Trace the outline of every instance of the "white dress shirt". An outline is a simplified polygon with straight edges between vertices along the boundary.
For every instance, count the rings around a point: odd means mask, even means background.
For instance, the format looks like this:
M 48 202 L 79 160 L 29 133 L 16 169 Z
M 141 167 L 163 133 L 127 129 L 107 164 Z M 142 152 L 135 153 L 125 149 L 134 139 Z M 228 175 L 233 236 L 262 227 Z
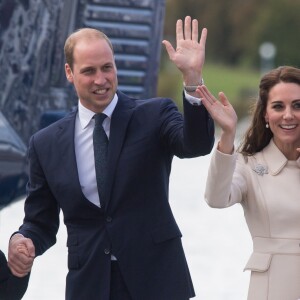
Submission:
M 76 117 L 74 141 L 75 143 L 75 150 L 77 166 L 80 184 L 83 193 L 88 200 L 99 207 L 101 207 L 101 200 L 99 197 L 97 186 L 95 170 L 94 154 L 93 141 L 93 133 L 95 122 L 93 118 L 95 113 L 83 106 L 79 100 L 78 105 L 78 112 Z M 108 117 L 104 120 L 103 125 L 104 129 L 109 139 L 110 131 L 110 127 L 111 117 L 119 99 L 116 93 L 113 99 L 103 112 Z

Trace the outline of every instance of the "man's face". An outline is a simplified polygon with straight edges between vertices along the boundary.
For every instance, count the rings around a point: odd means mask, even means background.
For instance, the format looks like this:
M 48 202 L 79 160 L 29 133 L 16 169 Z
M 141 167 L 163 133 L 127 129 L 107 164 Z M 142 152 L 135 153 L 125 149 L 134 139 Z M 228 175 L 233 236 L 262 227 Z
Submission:
M 82 105 L 96 113 L 102 112 L 109 104 L 112 100 L 116 92 L 118 83 L 117 78 L 117 72 L 113 53 L 106 40 L 104 39 L 82 39 L 76 43 L 73 55 L 74 59 L 73 72 L 68 64 L 65 65 L 66 76 L 69 82 L 73 83 Z

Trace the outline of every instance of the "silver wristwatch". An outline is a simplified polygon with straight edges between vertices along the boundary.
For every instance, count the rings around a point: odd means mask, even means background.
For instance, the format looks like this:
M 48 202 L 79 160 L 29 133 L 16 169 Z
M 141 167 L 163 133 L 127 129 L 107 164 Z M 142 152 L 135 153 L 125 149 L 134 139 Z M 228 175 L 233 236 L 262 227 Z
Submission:
M 203 78 L 201 78 L 200 83 L 197 85 L 185 85 L 185 82 L 184 85 L 184 90 L 187 92 L 195 92 L 198 86 L 200 85 L 200 86 L 204 84 L 204 82 Z

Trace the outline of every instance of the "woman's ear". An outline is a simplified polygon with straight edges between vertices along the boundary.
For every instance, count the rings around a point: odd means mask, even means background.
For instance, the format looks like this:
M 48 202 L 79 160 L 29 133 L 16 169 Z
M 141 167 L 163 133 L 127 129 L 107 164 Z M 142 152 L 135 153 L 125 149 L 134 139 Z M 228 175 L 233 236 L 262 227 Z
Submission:
M 268 123 L 269 121 L 268 114 L 266 112 L 264 118 L 265 118 L 265 122 Z

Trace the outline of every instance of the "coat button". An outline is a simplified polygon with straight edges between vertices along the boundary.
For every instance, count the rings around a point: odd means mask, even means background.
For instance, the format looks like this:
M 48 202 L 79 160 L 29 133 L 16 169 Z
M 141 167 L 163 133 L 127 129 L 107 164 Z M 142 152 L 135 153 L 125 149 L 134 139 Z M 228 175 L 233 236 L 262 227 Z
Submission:
M 111 216 L 107 216 L 106 219 L 106 220 L 108 223 L 112 222 L 112 217 Z
M 104 252 L 106 255 L 110 254 L 110 249 L 109 248 L 105 248 L 104 251 Z

